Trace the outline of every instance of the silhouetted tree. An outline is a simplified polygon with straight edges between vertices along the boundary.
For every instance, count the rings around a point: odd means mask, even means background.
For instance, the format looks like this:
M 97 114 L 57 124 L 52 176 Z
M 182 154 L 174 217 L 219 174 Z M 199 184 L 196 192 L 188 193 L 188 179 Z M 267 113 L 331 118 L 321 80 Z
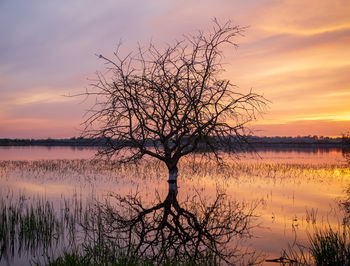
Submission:
M 238 148 L 237 144 L 244 142 L 246 133 L 246 123 L 254 119 L 256 114 L 266 102 L 262 96 L 251 92 L 242 94 L 230 80 L 223 79 L 219 76 L 224 69 L 222 64 L 223 50 L 226 46 L 235 47 L 234 37 L 241 34 L 243 29 L 229 22 L 221 24 L 214 20 L 212 31 L 205 32 L 199 31 L 195 34 L 184 36 L 182 40 L 170 44 L 163 48 L 158 48 L 152 43 L 146 48 L 139 46 L 138 50 L 122 57 L 118 47 L 113 60 L 100 55 L 98 56 L 106 62 L 108 74 L 98 73 L 98 79 L 85 94 L 96 96 L 96 103 L 88 113 L 88 117 L 85 123 L 84 136 L 91 138 L 103 138 L 107 144 L 98 153 L 110 157 L 114 156 L 121 162 L 135 161 L 146 155 L 159 159 L 165 163 L 169 171 L 169 184 L 176 184 L 178 173 L 177 163 L 183 156 L 198 151 L 204 151 L 220 159 L 218 148 L 222 147 L 228 152 L 236 152 Z

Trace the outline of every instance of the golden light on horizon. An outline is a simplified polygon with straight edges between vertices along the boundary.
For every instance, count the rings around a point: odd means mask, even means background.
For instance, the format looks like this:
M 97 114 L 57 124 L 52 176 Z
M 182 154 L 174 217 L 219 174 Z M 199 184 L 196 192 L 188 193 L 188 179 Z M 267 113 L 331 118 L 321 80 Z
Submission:
M 297 35 L 306 36 L 310 36 L 322 34 L 331 32 L 347 30 L 350 30 L 350 23 L 346 23 L 346 24 L 323 27 L 311 29 L 304 28 L 304 29 L 300 28 L 290 27 L 285 27 L 281 28 L 272 26 L 265 26 L 261 27 L 261 29 L 271 33 L 286 34 Z
M 220 0 L 214 3 L 203 1 L 200 11 L 196 2 L 165 2 L 155 8 L 154 3 L 140 2 L 136 7 L 130 3 L 124 6 L 121 16 L 109 16 L 108 10 L 119 10 L 120 4 L 116 2 L 97 7 L 95 3 L 86 4 L 87 16 L 77 16 L 82 13 L 74 6 L 69 7 L 69 12 L 58 2 L 52 2 L 52 6 L 45 7 L 33 5 L 19 7 L 15 5 L 0 10 L 0 15 L 7 18 L 9 27 L 3 30 L 9 36 L 4 42 L 4 49 L 0 48 L 2 59 L 0 63 L 1 112 L 0 117 L 0 137 L 48 137 L 63 136 L 70 137 L 79 135 L 79 127 L 88 104 L 78 104 L 81 100 L 69 98 L 62 96 L 84 91 L 90 83 L 87 79 L 97 70 L 103 70 L 94 54 L 99 53 L 112 55 L 119 39 L 127 40 L 123 46 L 126 51 L 138 42 L 145 44 L 151 37 L 157 44 L 170 43 L 185 34 L 210 26 L 210 18 L 216 17 L 221 21 L 232 20 L 236 25 L 247 26 L 243 36 L 236 37 L 239 48 L 235 51 L 225 51 L 226 76 L 242 89 L 253 90 L 264 95 L 271 103 L 267 111 L 254 125 L 259 125 L 260 135 L 337 135 L 350 130 L 350 48 L 350 6 L 347 0 L 295 1 L 290 0 L 255 2 L 234 1 L 230 2 Z M 138 11 L 142 14 L 131 19 L 128 10 Z M 23 51 L 15 48 L 21 43 L 27 43 Z M 24 12 L 20 19 L 13 14 L 19 10 Z M 38 10 L 44 11 L 39 14 L 55 14 L 55 16 L 38 16 Z M 70 21 L 70 27 L 64 27 L 64 21 Z M 45 25 L 51 25 L 54 29 L 47 30 Z M 55 124 L 56 131 L 49 130 Z M 128 27 L 118 27 L 127 23 Z M 94 15 L 96 20 L 89 15 Z M 61 130 L 56 125 L 62 126 Z

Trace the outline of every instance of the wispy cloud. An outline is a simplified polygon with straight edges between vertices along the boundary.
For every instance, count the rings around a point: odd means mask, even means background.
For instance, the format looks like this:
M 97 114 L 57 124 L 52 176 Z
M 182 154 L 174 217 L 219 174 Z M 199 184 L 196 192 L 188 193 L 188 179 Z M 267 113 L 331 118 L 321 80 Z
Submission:
M 77 105 L 73 99 L 60 96 L 82 90 L 90 84 L 85 78 L 105 66 L 93 55 L 101 53 L 111 57 L 118 41 L 123 40 L 125 51 L 135 46 L 137 42 L 146 43 L 152 38 L 156 43 L 170 42 L 196 29 L 210 27 L 210 19 L 216 17 L 223 22 L 229 19 L 242 26 L 248 26 L 244 37 L 236 38 L 241 45 L 237 51 L 226 51 L 227 72 L 224 74 L 243 89 L 253 89 L 264 94 L 272 103 L 268 112 L 259 123 L 264 124 L 268 134 L 283 133 L 294 135 L 311 129 L 304 125 L 311 123 L 316 129 L 316 123 L 331 126 L 333 131 L 343 131 L 349 114 L 350 54 L 349 50 L 350 36 L 350 6 L 348 0 L 312 0 L 304 1 L 284 0 L 280 1 L 268 0 L 220 0 L 216 1 L 178 0 L 123 1 L 108 0 L 101 2 L 93 0 L 63 0 L 39 1 L 2 0 L 0 4 L 0 31 L 2 35 L 0 46 L 0 113 L 0 137 L 35 135 L 35 127 L 39 136 L 53 134 L 50 136 L 74 135 L 88 104 Z M 324 126 L 320 126 L 325 133 L 319 133 L 327 136 L 329 131 Z M 283 130 L 277 131 L 278 124 L 283 125 Z M 56 129 L 51 131 L 48 125 Z

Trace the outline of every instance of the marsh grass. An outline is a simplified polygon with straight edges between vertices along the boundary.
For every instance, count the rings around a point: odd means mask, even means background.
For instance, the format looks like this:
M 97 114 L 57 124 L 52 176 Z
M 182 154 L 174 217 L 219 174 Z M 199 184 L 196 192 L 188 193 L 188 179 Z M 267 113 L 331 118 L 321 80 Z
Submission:
M 82 201 L 76 198 L 73 200 L 62 200 L 60 211 L 55 210 L 53 203 L 43 198 L 39 198 L 30 200 L 25 198 L 25 196 L 20 196 L 17 200 L 12 198 L 0 198 L 0 262 L 2 259 L 9 261 L 16 256 L 29 256 L 37 257 L 43 254 L 50 254 L 50 250 L 58 250 L 67 245 L 73 248 L 76 243 L 76 238 L 83 220 L 84 215 L 86 215 L 86 210 L 83 211 Z
M 314 225 L 317 223 L 317 219 L 318 209 L 311 208 L 310 210 L 308 209 L 306 209 L 306 216 L 305 218 L 307 223 L 310 223 Z
M 117 258 L 126 263 L 141 263 L 140 261 L 133 261 L 123 255 L 118 249 L 118 245 L 113 243 L 106 238 L 98 216 L 95 217 L 96 231 L 87 233 L 86 227 L 87 221 L 91 222 L 91 208 L 97 208 L 94 204 L 87 203 L 85 196 L 76 196 L 53 203 L 44 198 L 28 199 L 26 194 L 7 193 L 6 186 L 1 186 L 0 193 L 4 197 L 0 199 L 0 260 L 5 260 L 16 254 L 40 254 L 44 250 L 43 254 L 50 254 L 49 249 L 56 252 L 54 256 L 45 255 L 45 260 L 37 263 L 58 263 L 64 261 L 78 260 L 97 265 L 102 265 L 113 258 Z M 120 165 L 100 160 L 43 160 L 39 161 L 0 161 L 0 180 L 9 185 L 13 180 L 28 180 L 39 185 L 48 182 L 55 184 L 68 184 L 94 187 L 99 184 L 113 184 L 113 190 L 120 183 L 125 182 L 143 186 L 147 183 L 162 183 L 167 175 L 167 171 L 162 164 L 149 160 L 138 164 Z M 204 162 L 200 160 L 194 159 L 180 162 L 180 174 L 183 187 L 189 187 L 197 182 L 201 184 L 206 183 L 209 188 L 215 186 L 219 180 L 223 180 L 223 184 L 244 183 L 255 185 L 258 179 L 266 183 L 266 188 L 277 183 L 289 185 L 300 182 L 323 182 L 325 186 L 340 180 L 339 184 L 350 177 L 350 170 L 348 166 L 332 164 L 303 164 L 230 161 L 224 165 L 217 165 L 213 162 Z M 310 235 L 309 239 L 314 252 L 310 249 L 301 246 L 292 252 L 287 252 L 290 256 L 305 262 L 314 260 L 308 255 L 313 254 L 323 256 L 330 254 L 347 254 L 350 235 L 348 231 L 344 234 L 342 229 L 330 231 L 328 227 Z M 305 220 L 308 224 L 320 226 L 320 220 L 324 214 L 321 210 L 311 208 L 306 213 Z M 202 264 L 210 260 L 210 254 L 205 254 Z M 338 249 L 346 251 L 334 252 Z M 146 259 L 142 263 L 148 263 Z M 10 195 L 5 197 L 6 193 Z
M 132 258 L 122 255 L 118 255 L 118 257 L 110 257 L 106 261 L 104 257 L 99 257 L 94 254 L 92 254 L 87 250 L 83 252 L 72 251 L 70 252 L 65 252 L 60 256 L 54 259 L 49 259 L 44 265 L 53 266 L 62 266 L 66 265 L 73 266 L 71 265 L 78 266 L 108 265 L 111 266 L 154 266 L 159 264 L 151 260 L 147 259 Z M 209 255 L 205 254 L 199 259 L 195 260 L 189 260 L 185 262 L 180 263 L 175 260 L 177 259 L 168 260 L 164 261 L 161 265 L 166 266 L 193 266 L 197 265 L 206 266 L 216 266 L 221 263 Z M 37 266 L 43 265 L 42 263 L 36 263 Z
M 29 178 L 33 180 L 76 181 L 76 182 L 107 181 L 117 181 L 131 176 L 138 179 L 159 180 L 166 180 L 168 174 L 166 167 L 162 164 L 154 160 L 146 160 L 136 164 L 120 165 L 113 161 L 76 159 L 74 160 L 50 160 L 28 161 L 0 161 L 0 179 L 5 180 L 12 178 Z M 205 178 L 216 179 L 230 179 L 244 178 L 255 179 L 256 177 L 275 178 L 281 178 L 288 179 L 294 177 L 300 177 L 313 179 L 326 176 L 329 178 L 342 178 L 350 175 L 350 169 L 347 165 L 333 164 L 309 164 L 277 163 L 259 162 L 229 161 L 225 164 L 218 165 L 212 161 L 205 161 L 194 158 L 185 158 L 179 165 L 181 179 Z
M 309 236 L 310 244 L 310 252 L 315 261 L 319 265 L 344 265 L 350 261 L 350 229 L 349 225 L 343 225 L 335 229 L 330 227 L 323 229 L 317 229 L 313 235 Z
M 5 204 L 4 200 L 1 200 L 0 207 L 1 216 L 0 225 L 0 237 L 1 249 L 0 258 L 9 251 L 13 255 L 15 251 L 20 254 L 24 251 L 35 251 L 40 247 L 47 248 L 59 240 L 60 231 L 62 230 L 62 226 L 55 216 L 53 205 L 48 202 L 45 202 L 41 200 L 37 201 L 34 205 L 26 205 L 23 198 L 22 198 L 17 202 L 9 204 Z
M 294 261 L 294 265 L 348 265 L 350 258 L 350 224 L 342 224 L 335 228 L 329 225 L 323 228 L 314 228 L 314 233 L 308 233 L 308 241 L 307 245 L 297 244 L 283 251 L 283 256 L 290 261 Z
M 106 230 L 106 222 L 102 203 L 86 204 L 77 196 L 73 199 L 62 199 L 59 211 L 55 210 L 52 203 L 44 199 L 27 199 L 22 195 L 19 199 L 1 199 L 0 210 L 1 215 L 0 226 L 0 261 L 6 261 L 9 265 L 17 262 L 12 258 L 24 256 L 34 265 L 159 265 L 159 263 L 133 252 L 133 244 L 129 243 L 131 252 L 126 255 L 118 242 L 118 235 Z M 211 252 L 204 252 L 194 261 L 190 256 L 183 258 L 168 256 L 160 265 L 221 265 L 220 259 Z

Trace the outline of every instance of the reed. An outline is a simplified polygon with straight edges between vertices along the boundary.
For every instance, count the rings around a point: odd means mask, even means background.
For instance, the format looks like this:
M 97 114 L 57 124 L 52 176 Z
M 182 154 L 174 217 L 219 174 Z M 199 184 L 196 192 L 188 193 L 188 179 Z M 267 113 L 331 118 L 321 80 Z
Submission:
M 48 260 L 45 264 L 39 263 L 34 264 L 38 266 L 44 265 L 51 266 L 94 266 L 92 265 L 102 266 L 106 265 L 113 266 L 154 266 L 159 264 L 147 259 L 137 259 L 128 257 L 121 255 L 115 257 L 111 257 L 107 260 L 102 259 L 94 254 L 90 254 L 88 251 L 83 253 L 76 251 L 69 252 L 65 252 L 60 256 L 54 259 Z M 174 259 L 165 261 L 160 265 L 167 266 L 194 266 L 198 265 L 205 266 L 215 266 L 220 265 L 220 263 L 211 259 L 213 258 L 206 256 L 208 255 L 203 255 L 198 261 L 190 260 L 183 262 L 179 263 Z
M 335 229 L 331 227 L 323 229 L 316 229 L 315 233 L 309 236 L 309 240 L 310 244 L 309 250 L 315 262 L 319 265 L 346 265 L 350 260 L 350 225 L 342 225 Z
M 105 221 L 101 204 L 85 204 L 77 196 L 73 199 L 62 199 L 60 205 L 60 211 L 55 211 L 53 204 L 45 199 L 34 199 L 29 201 L 24 197 L 14 200 L 7 201 L 2 198 L 0 202 L 0 211 L 1 215 L 0 226 L 0 261 L 5 260 L 11 265 L 11 257 L 26 255 L 31 255 L 37 259 L 32 259 L 31 264 L 38 265 L 159 265 L 145 256 L 140 256 L 132 252 L 126 256 L 118 244 L 118 236 L 111 237 L 112 232 L 106 232 Z M 182 265 L 220 265 L 220 261 L 211 253 L 203 253 L 195 262 L 190 257 L 182 259 L 175 256 L 166 258 L 161 265 L 179 265 L 180 260 Z M 132 243 L 129 250 L 133 250 Z
M 10 260 L 11 257 L 31 254 L 35 256 L 42 254 L 49 254 L 51 250 L 59 250 L 66 245 L 73 246 L 77 243 L 75 239 L 83 218 L 82 202 L 77 199 L 73 200 L 74 204 L 71 204 L 65 199 L 62 205 L 66 207 L 61 209 L 59 214 L 55 209 L 53 203 L 42 198 L 29 200 L 22 196 L 16 200 L 0 198 L 0 259 Z M 68 208 L 68 205 L 73 207 Z
M 50 246 L 55 243 L 58 239 L 57 237 L 61 228 L 57 219 L 54 213 L 54 209 L 51 203 L 38 200 L 35 204 L 29 206 L 25 204 L 23 199 L 18 200 L 20 201 L 7 205 L 2 199 L 0 205 L 1 218 L 0 223 L 0 232 L 1 252 L 0 257 L 2 257 L 5 252 L 9 251 L 13 254 L 16 246 L 19 254 L 24 251 L 31 251 L 35 250 L 39 247 L 45 248 Z
M 308 233 L 308 245 L 302 245 L 298 244 L 283 251 L 284 257 L 289 261 L 294 261 L 294 265 L 347 265 L 350 260 L 350 224 L 343 224 L 336 228 L 329 226 L 322 228 L 315 228 L 313 233 Z
M 131 263 L 141 263 L 123 255 L 117 244 L 107 239 L 102 225 L 102 221 L 99 216 L 94 217 L 96 231 L 92 232 L 88 230 L 87 223 L 92 222 L 91 213 L 98 213 L 98 204 L 88 203 L 85 196 L 78 195 L 53 203 L 44 198 L 27 200 L 29 193 L 17 196 L 18 190 L 14 192 L 6 192 L 6 186 L 0 186 L 0 242 L 0 260 L 8 258 L 14 255 L 27 253 L 36 254 L 45 254 L 45 258 L 37 263 L 57 263 L 74 260 L 98 265 L 112 261 L 122 260 L 124 264 Z M 120 183 L 121 187 L 128 182 L 132 183 L 133 187 L 157 183 L 162 184 L 167 174 L 165 167 L 161 164 L 151 160 L 137 164 L 119 165 L 112 161 L 92 160 L 43 160 L 39 161 L 0 161 L 0 181 L 9 183 L 13 180 L 26 180 L 38 185 L 44 182 L 51 184 L 68 184 L 72 187 L 86 187 L 94 189 L 101 183 L 106 187 Z M 350 168 L 346 165 L 335 164 L 331 165 L 314 164 L 303 164 L 231 161 L 224 165 L 218 165 L 214 162 L 204 162 L 197 158 L 180 162 L 181 186 L 191 188 L 194 184 L 197 190 L 215 188 L 219 181 L 235 192 L 236 184 L 256 184 L 257 180 L 266 186 L 283 183 L 286 187 L 296 182 L 322 182 L 326 185 L 336 182 L 342 183 L 350 178 Z M 335 229 L 328 227 L 309 235 L 309 247 L 299 247 L 294 252 L 289 252 L 290 256 L 303 261 L 316 261 L 316 257 L 322 258 L 341 257 L 348 252 L 349 229 Z M 314 225 L 319 228 L 323 223 L 324 213 L 311 205 L 304 216 L 298 216 L 299 222 L 305 220 L 307 226 Z M 205 254 L 201 263 L 205 265 L 205 261 L 210 261 L 210 254 Z M 149 195 L 146 188 L 140 192 Z M 50 250 L 55 250 L 55 255 L 50 254 Z M 142 263 L 148 263 L 144 257 Z M 192 193 L 189 188 L 188 193 Z

